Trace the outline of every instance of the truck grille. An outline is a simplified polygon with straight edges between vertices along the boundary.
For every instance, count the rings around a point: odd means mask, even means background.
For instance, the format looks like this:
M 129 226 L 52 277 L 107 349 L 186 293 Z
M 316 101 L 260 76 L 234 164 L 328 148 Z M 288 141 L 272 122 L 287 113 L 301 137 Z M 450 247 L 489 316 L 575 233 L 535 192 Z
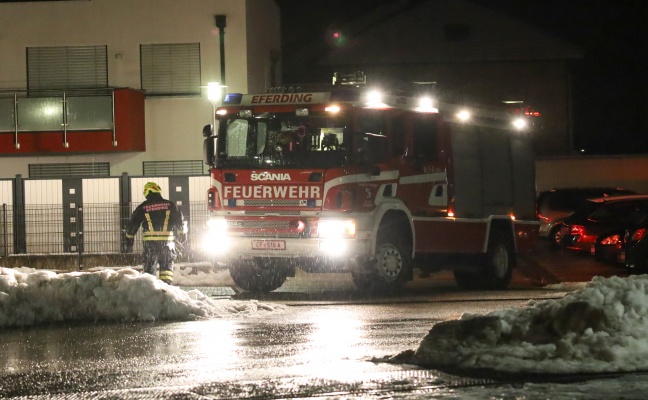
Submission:
M 245 221 L 232 221 L 229 226 L 232 228 L 249 229 L 281 229 L 283 230 L 290 229 L 290 222 L 285 220 L 256 221 L 247 220 Z
M 297 216 L 301 215 L 301 211 L 291 210 L 285 210 L 283 211 L 271 211 L 271 214 L 275 215 L 286 216 Z M 267 212 L 269 211 L 252 210 L 248 210 L 244 212 L 246 216 L 263 216 L 269 213 Z
M 273 206 L 278 207 L 295 207 L 306 206 L 305 200 L 293 199 L 245 199 L 244 202 L 244 206 L 263 207 L 269 207 Z
M 232 235 L 237 236 L 249 237 L 284 238 L 293 238 L 300 237 L 305 233 L 297 230 L 297 225 L 295 220 L 232 220 L 228 222 L 228 226 Z
M 264 237 L 285 238 L 294 238 L 299 237 L 299 233 L 295 232 L 284 233 L 278 234 L 274 232 L 266 232 L 260 231 L 262 232 L 258 232 L 250 233 L 252 232 L 247 232 L 242 235 L 245 237 Z

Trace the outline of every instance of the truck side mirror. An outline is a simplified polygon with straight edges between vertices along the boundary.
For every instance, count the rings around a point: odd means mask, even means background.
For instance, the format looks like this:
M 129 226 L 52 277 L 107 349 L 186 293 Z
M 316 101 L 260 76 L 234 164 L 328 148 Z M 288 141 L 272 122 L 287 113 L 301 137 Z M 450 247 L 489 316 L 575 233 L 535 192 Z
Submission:
M 202 132 L 203 137 L 208 137 L 213 135 L 214 133 L 214 129 L 213 125 L 209 124 L 208 124 L 204 126 Z
M 204 139 L 203 146 L 203 159 L 204 163 L 210 166 L 215 165 L 215 156 L 216 142 L 217 138 L 214 136 L 209 136 Z

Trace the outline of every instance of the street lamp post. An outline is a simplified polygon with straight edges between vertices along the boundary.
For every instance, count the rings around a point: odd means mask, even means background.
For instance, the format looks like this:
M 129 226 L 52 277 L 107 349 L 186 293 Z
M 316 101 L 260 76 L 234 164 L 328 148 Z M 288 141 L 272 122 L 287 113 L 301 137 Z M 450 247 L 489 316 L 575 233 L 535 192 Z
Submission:
M 215 133 L 216 127 L 216 108 L 222 97 L 222 90 L 224 86 L 221 86 L 219 82 L 208 82 L 207 91 L 207 97 L 212 105 L 212 133 Z

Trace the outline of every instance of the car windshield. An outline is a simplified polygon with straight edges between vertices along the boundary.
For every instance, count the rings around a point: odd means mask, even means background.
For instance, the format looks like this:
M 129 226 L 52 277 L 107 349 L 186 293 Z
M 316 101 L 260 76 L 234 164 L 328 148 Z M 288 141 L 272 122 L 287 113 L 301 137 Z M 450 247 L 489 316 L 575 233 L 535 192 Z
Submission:
M 332 118 L 328 116 L 297 116 L 293 113 L 273 113 L 251 118 L 234 118 L 221 121 L 218 142 L 218 162 L 220 167 L 261 167 L 266 168 L 305 167 L 324 168 L 352 163 L 349 156 L 352 133 L 348 131 L 344 117 Z

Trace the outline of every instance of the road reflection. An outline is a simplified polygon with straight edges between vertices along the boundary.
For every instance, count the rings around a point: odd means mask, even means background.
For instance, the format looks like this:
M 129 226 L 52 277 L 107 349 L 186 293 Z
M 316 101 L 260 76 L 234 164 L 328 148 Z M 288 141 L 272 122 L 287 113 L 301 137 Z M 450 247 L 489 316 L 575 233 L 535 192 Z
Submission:
M 166 336 L 170 341 L 164 345 L 174 347 L 164 349 L 170 354 L 184 354 L 184 356 L 175 363 L 167 366 L 172 370 L 186 369 L 191 372 L 192 379 L 197 382 L 207 381 L 217 377 L 221 379 L 241 379 L 244 369 L 240 366 L 244 345 L 243 341 L 238 333 L 241 329 L 239 322 L 235 320 L 215 319 L 177 325 L 173 335 Z
M 363 317 L 358 314 L 358 310 L 322 309 L 312 309 L 307 316 L 307 321 L 312 327 L 311 333 L 308 335 L 307 342 L 302 351 L 297 354 L 295 362 L 302 369 L 302 373 L 327 379 L 342 379 L 347 378 L 358 372 L 358 360 L 372 353 L 367 342 L 367 333 L 363 326 Z

